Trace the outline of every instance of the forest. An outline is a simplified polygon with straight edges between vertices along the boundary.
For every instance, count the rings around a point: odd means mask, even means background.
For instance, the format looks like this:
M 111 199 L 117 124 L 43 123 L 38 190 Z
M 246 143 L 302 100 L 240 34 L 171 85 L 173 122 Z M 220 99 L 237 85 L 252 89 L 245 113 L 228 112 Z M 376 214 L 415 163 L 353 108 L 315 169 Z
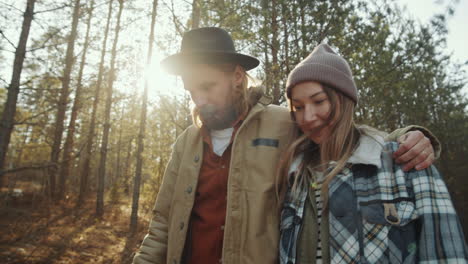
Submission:
M 357 122 L 387 131 L 413 124 L 424 126 L 434 133 L 442 144 L 442 154 L 435 164 L 443 175 L 466 233 L 468 229 L 468 162 L 468 99 L 461 90 L 468 85 L 467 62 L 456 61 L 447 47 L 447 21 L 457 10 L 457 1 L 440 1 L 440 12 L 433 15 L 429 23 L 418 22 L 393 0 L 156 0 L 0 0 L 0 263 L 130 263 L 146 232 L 163 175 L 174 141 L 192 123 L 190 95 L 183 90 L 181 80 L 162 71 L 158 63 L 165 57 L 178 51 L 183 33 L 197 27 L 216 26 L 226 29 L 233 37 L 238 51 L 257 57 L 261 62 L 259 67 L 248 73 L 254 81 L 251 85 L 263 85 L 274 104 L 286 106 L 284 92 L 287 75 L 317 45 L 324 42 L 335 48 L 351 65 L 360 96 L 356 118 Z

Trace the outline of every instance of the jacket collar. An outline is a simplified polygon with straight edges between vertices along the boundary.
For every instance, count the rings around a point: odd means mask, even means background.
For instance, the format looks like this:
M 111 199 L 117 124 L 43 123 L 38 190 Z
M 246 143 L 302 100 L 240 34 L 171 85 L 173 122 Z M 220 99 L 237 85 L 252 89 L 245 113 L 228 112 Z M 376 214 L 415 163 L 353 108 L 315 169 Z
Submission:
M 364 134 L 360 137 L 358 145 L 356 149 L 351 156 L 347 162 L 353 164 L 358 164 L 373 165 L 380 169 L 381 165 L 381 153 L 383 149 L 384 145 L 384 140 L 381 136 L 377 135 L 370 135 Z
M 266 95 L 265 92 L 264 87 L 260 86 L 258 87 L 253 87 L 249 88 L 248 94 L 248 98 L 249 102 L 252 106 L 244 120 L 244 121 L 241 126 L 241 127 L 245 124 L 257 117 L 258 117 L 258 114 L 264 110 L 266 106 L 268 106 L 272 102 L 271 98 Z
M 253 86 L 248 89 L 248 100 L 250 105 L 254 106 L 259 103 L 260 104 L 265 106 L 270 104 L 272 103 L 272 99 L 268 96 L 265 93 L 266 88 L 262 86 Z
M 360 136 L 359 142 L 357 147 L 348 160 L 347 163 L 352 164 L 357 164 L 372 165 L 381 168 L 381 153 L 384 147 L 384 138 L 379 135 L 372 135 L 364 134 Z M 303 154 L 299 154 L 299 155 L 295 157 L 290 166 L 288 173 L 289 174 L 298 170 L 301 163 L 303 159 Z M 309 166 L 306 167 L 312 172 L 314 170 Z

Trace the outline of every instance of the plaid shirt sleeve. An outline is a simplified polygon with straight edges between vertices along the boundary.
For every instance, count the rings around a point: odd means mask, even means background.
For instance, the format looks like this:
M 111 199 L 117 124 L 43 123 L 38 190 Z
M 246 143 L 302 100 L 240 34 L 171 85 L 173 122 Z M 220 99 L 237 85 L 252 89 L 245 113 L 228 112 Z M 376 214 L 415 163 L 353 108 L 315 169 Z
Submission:
M 296 263 L 297 240 L 301 231 L 301 229 L 304 211 L 304 206 L 308 193 L 307 189 L 303 189 L 298 191 L 297 197 L 294 198 L 291 190 L 289 189 L 286 195 L 281 215 L 280 233 L 279 254 L 279 263 L 282 264 Z
M 435 166 L 432 166 L 425 170 L 417 171 L 414 170 L 408 173 L 408 180 L 410 180 L 414 193 L 416 209 L 419 217 L 420 229 L 418 236 L 418 253 L 419 263 L 466 263 L 468 255 L 466 243 L 460 223 L 446 186 Z

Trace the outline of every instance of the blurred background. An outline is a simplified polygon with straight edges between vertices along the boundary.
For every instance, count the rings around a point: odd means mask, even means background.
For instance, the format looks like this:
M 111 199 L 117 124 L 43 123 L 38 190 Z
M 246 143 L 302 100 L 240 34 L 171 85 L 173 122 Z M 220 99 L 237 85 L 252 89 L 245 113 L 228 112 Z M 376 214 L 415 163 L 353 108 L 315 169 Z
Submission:
M 264 85 L 275 104 L 286 105 L 283 94 L 287 75 L 320 42 L 328 43 L 350 62 L 360 94 L 360 100 L 356 117 L 357 121 L 387 131 L 413 124 L 428 127 L 442 142 L 442 154 L 436 165 L 443 174 L 465 231 L 468 230 L 468 107 L 468 48 L 468 1 L 350 0 L 211 0 L 0 0 L 0 263 L 130 263 L 133 254 L 143 239 L 172 145 L 179 134 L 191 124 L 190 112 L 192 105 L 178 78 L 162 72 L 158 64 L 164 57 L 178 51 L 182 34 L 189 29 L 206 26 L 220 26 L 232 33 L 239 51 L 259 58 L 261 65 L 249 73 L 257 85 Z

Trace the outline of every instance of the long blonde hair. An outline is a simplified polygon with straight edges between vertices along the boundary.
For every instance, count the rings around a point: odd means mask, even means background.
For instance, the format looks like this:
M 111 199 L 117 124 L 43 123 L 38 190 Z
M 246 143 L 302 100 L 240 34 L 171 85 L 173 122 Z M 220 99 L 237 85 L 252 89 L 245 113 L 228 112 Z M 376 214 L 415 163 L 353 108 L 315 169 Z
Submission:
M 278 189 L 278 198 L 283 199 L 287 185 L 291 186 L 293 197 L 297 197 L 298 192 L 308 187 L 309 179 L 304 178 L 309 174 L 304 173 L 307 165 L 311 164 L 315 167 L 328 167 L 331 161 L 335 162 L 334 167 L 331 171 L 326 171 L 325 177 L 321 189 L 323 200 L 324 209 L 327 209 L 328 199 L 328 186 L 330 182 L 345 166 L 347 161 L 353 152 L 358 143 L 360 133 L 354 122 L 354 117 L 355 102 L 340 92 L 324 84 L 321 84 L 330 101 L 331 106 L 331 110 L 326 123 L 330 125 L 331 135 L 318 145 L 313 142 L 297 128 L 296 135 L 298 137 L 289 147 L 283 156 L 279 170 L 279 176 L 283 180 L 279 180 L 284 188 Z M 302 160 L 297 169 L 294 173 L 289 174 L 289 170 L 294 159 L 299 156 L 302 156 Z M 287 96 L 292 118 L 295 120 L 294 113 L 292 112 L 291 95 L 292 88 L 287 90 Z
M 231 92 L 232 100 L 234 108 L 236 111 L 237 116 L 243 115 L 249 111 L 250 106 L 248 98 L 248 90 L 249 80 L 250 76 L 247 73 L 244 68 L 239 65 L 235 64 L 213 64 L 212 67 L 220 70 L 226 74 L 233 74 L 237 67 L 239 67 L 243 75 L 241 84 L 234 87 Z M 198 107 L 194 107 L 192 110 L 192 118 L 193 124 L 200 128 L 202 125 L 202 121 L 200 117 L 200 113 Z

